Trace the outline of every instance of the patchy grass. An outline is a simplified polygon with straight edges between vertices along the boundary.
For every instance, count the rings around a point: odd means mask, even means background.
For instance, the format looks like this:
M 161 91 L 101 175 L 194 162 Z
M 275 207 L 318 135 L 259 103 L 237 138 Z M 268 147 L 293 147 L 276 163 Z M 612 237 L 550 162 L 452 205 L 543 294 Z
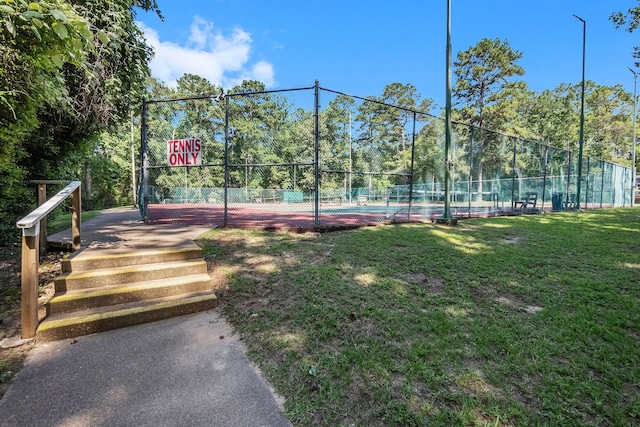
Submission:
M 47 230 L 48 234 L 54 234 L 67 229 L 71 228 L 72 213 L 65 213 L 57 215 L 52 219 L 47 221 Z M 100 210 L 91 210 L 89 211 L 82 211 L 81 216 L 82 222 L 87 220 L 95 217 L 100 214 Z
M 426 224 L 376 227 L 321 235 L 276 233 L 228 229 L 213 230 L 200 240 L 218 284 L 223 309 L 250 349 L 250 355 L 280 394 L 286 398 L 285 413 L 296 426 L 407 426 L 636 425 L 640 423 L 640 209 L 617 209 L 573 213 L 465 220 L 455 227 Z

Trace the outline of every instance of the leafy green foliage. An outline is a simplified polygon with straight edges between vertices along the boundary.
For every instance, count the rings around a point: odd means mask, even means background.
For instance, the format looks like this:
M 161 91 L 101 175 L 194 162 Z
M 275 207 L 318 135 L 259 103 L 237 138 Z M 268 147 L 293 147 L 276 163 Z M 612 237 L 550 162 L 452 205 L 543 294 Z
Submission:
M 502 101 L 508 98 L 513 92 L 522 86 L 510 79 L 524 75 L 524 69 L 515 63 L 523 56 L 522 52 L 513 50 L 507 41 L 503 41 L 499 39 L 491 40 L 485 38 L 467 50 L 458 53 L 455 65 L 456 84 L 454 90 L 454 96 L 457 101 L 464 104 L 461 113 L 464 121 L 477 126 L 496 130 L 500 130 L 503 120 L 503 116 L 498 109 L 493 108 Z
M 151 53 L 135 23 L 134 7 L 160 14 L 155 0 L 132 0 L 113 2 L 94 0 L 51 0 L 47 1 L 3 0 L 0 4 L 0 54 L 4 60 L 0 64 L 0 130 L 0 178 L 9 184 L 0 188 L 0 198 L 5 215 L 0 219 L 0 241 L 11 240 L 15 234 L 10 231 L 19 215 L 24 214 L 31 204 L 26 180 L 33 178 L 62 179 L 78 179 L 81 166 L 91 154 L 98 134 L 126 119 L 133 104 L 141 96 L 148 73 L 147 66 Z
M 609 19 L 611 20 L 616 28 L 625 28 L 625 31 L 631 33 L 635 31 L 640 24 L 640 1 L 638 6 L 628 8 L 625 12 L 621 11 L 615 12 L 611 14 Z M 640 46 L 636 46 L 632 55 L 634 59 L 640 59 Z M 640 67 L 640 60 L 635 63 L 635 67 Z

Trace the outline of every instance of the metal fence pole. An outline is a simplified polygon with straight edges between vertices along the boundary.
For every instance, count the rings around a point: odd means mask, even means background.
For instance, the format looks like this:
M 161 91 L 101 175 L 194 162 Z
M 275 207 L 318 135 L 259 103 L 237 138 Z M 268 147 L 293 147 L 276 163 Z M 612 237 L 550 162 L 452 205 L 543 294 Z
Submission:
M 516 167 L 516 156 L 517 142 L 518 141 L 514 140 L 513 145 L 512 169 L 512 182 L 511 201 L 512 209 L 515 208 L 515 189 Z
M 223 220 L 223 226 L 227 226 L 228 220 L 228 198 L 229 176 L 229 161 L 228 157 L 229 139 L 230 136 L 229 131 L 229 98 L 228 95 L 225 99 L 225 135 L 224 158 L 224 197 Z
M 144 223 L 149 223 L 148 206 L 148 145 L 147 141 L 148 123 L 148 102 L 143 97 L 142 102 L 141 129 L 141 171 L 142 173 L 140 189 L 139 204 L 140 210 Z
M 600 208 L 604 207 L 603 206 L 604 186 L 604 179 L 605 167 L 604 169 L 605 164 L 604 161 L 601 160 L 602 167 L 601 168 L 602 172 L 601 173 L 601 191 L 600 204 Z
M 319 81 L 316 79 L 314 89 L 314 160 L 314 224 L 315 226 L 319 225 L 319 159 Z
M 471 127 L 470 139 L 469 148 L 469 165 L 468 188 L 468 210 L 469 210 L 468 214 L 469 218 L 471 217 L 472 193 L 472 187 L 473 177 L 472 173 L 473 167 L 473 152 L 474 132 L 475 128 L 472 124 Z M 480 199 L 483 197 L 479 194 Z
M 626 206 L 626 191 L 623 190 L 622 204 L 622 208 Z M 627 182 L 628 174 L 624 172 L 624 176 L 623 189 L 626 189 L 627 187 Z M 617 170 L 618 166 L 616 166 L 616 168 Z
M 590 163 L 590 157 L 587 157 L 587 168 L 585 186 L 585 202 L 584 209 L 588 209 L 589 193 L 589 183 Z
M 411 215 L 413 195 L 414 168 L 415 150 L 416 121 L 416 113 L 414 110 L 413 115 L 413 123 L 412 136 L 411 159 L 410 169 L 409 198 L 409 202 L 407 218 L 408 221 L 411 221 Z
M 570 195 L 569 193 L 570 189 L 571 173 L 572 168 L 571 164 L 572 160 L 572 155 L 571 151 L 568 151 L 568 159 L 567 176 L 566 189 L 565 204 L 565 211 L 569 203 L 570 198 L 569 200 Z
M 542 212 L 544 212 L 544 208 L 546 191 L 547 176 L 548 154 L 549 146 L 545 144 L 544 149 L 545 149 L 544 154 L 544 161 L 543 178 L 542 199 Z M 553 194 L 552 196 L 552 211 L 553 209 Z
M 611 203 L 612 207 L 616 208 L 616 187 L 615 183 L 616 183 L 617 172 L 617 168 L 613 164 L 612 177 L 611 181 L 613 185 L 612 186 L 612 192 Z

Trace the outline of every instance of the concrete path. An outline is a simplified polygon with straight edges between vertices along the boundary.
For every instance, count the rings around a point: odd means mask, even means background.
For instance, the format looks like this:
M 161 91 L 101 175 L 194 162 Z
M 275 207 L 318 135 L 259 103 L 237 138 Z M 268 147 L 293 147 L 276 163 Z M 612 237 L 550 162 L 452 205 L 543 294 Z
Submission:
M 155 322 L 52 343 L 37 344 L 21 370 L 0 402 L 0 427 L 40 425 L 54 427 L 101 426 L 291 426 L 282 414 L 281 401 L 271 390 L 248 360 L 241 342 L 217 309 Z M 108 210 L 99 216 L 83 223 L 81 236 L 84 250 L 98 251 L 111 250 L 116 251 L 172 245 L 191 240 L 208 229 L 204 227 L 195 229 L 182 226 L 149 226 L 142 223 L 136 210 Z
M 124 208 L 103 210 L 98 216 L 81 223 L 81 244 L 83 248 L 95 249 L 126 250 L 130 248 L 148 248 L 171 247 L 182 242 L 191 241 L 212 228 L 205 225 L 193 225 L 173 224 L 154 225 L 144 224 L 138 209 Z M 49 236 L 48 241 L 55 244 L 71 244 L 71 229 Z

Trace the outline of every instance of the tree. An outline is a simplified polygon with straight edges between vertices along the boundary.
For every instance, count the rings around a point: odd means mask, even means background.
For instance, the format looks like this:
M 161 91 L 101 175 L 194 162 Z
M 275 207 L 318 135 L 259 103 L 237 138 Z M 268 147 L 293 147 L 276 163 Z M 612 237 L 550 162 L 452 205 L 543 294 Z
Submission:
M 502 130 L 510 117 L 509 109 L 503 108 L 505 103 L 519 91 L 524 89 L 524 85 L 512 78 L 524 75 L 524 69 L 515 63 L 522 58 L 522 53 L 511 48 L 508 43 L 499 39 L 492 40 L 485 38 L 470 48 L 459 53 L 454 63 L 455 67 L 456 82 L 453 94 L 457 104 L 463 106 L 456 111 L 456 115 L 463 121 L 477 127 L 498 130 Z M 483 171 L 485 162 L 498 162 L 500 158 L 500 139 L 489 137 L 478 141 L 475 145 L 479 151 L 474 157 L 477 161 L 478 194 L 482 192 Z
M 609 18 L 617 29 L 624 27 L 627 32 L 631 33 L 635 31 L 640 24 L 640 0 L 639 1 L 637 6 L 627 9 L 626 13 L 621 11 L 612 13 Z M 639 61 L 634 62 L 636 67 L 640 67 L 640 50 L 640 46 L 636 46 L 631 56 Z
M 416 112 L 429 112 L 435 103 L 429 98 L 420 100 L 421 96 L 412 84 L 391 83 L 385 87 L 381 97 L 371 97 L 371 102 L 364 102 L 359 106 L 357 120 L 359 124 L 357 136 L 355 142 L 359 152 L 358 160 L 366 163 L 365 171 L 403 174 L 409 171 L 411 159 L 411 141 L 409 137 L 413 129 L 407 129 L 408 124 L 413 122 L 415 112 L 417 119 L 423 120 L 425 116 Z M 392 184 L 407 184 L 405 177 L 397 176 L 389 183 L 390 175 L 381 175 L 376 178 L 376 185 L 385 186 Z M 373 178 L 369 174 L 370 180 L 369 186 L 373 185 Z
M 91 153 L 99 133 L 128 118 L 132 102 L 141 92 L 148 70 L 147 66 L 151 53 L 135 23 L 135 8 L 160 13 L 154 0 L 126 0 L 115 2 L 92 0 L 54 0 L 42 1 L 4 0 L 0 5 L 0 50 L 3 60 L 0 66 L 0 134 L 0 179 L 10 181 L 0 189 L 1 211 L 8 213 L 0 219 L 0 240 L 12 240 L 15 219 L 33 205 L 24 200 L 32 191 L 25 182 L 31 178 L 78 178 L 79 167 Z
M 71 0 L 72 7 L 88 21 L 92 36 L 90 40 L 91 48 L 87 50 L 85 59 L 78 64 L 66 62 L 62 68 L 62 75 L 67 94 L 67 109 L 42 109 L 39 113 L 39 129 L 30 137 L 31 164 L 36 175 L 50 174 L 73 173 L 76 156 L 85 157 L 92 149 L 91 140 L 102 131 L 128 120 L 132 106 L 136 105 L 144 91 L 144 85 L 149 74 L 148 65 L 152 52 L 144 40 L 141 29 L 135 23 L 135 7 L 155 11 L 161 16 L 154 0 L 129 0 L 114 2 L 107 2 L 99 0 Z M 66 171 L 59 168 L 60 158 L 69 162 Z
M 44 108 L 61 109 L 68 105 L 68 93 L 64 84 L 62 65 L 66 62 L 78 64 L 85 59 L 91 33 L 88 22 L 66 1 L 34 2 L 30 3 L 7 0 L 0 4 L 0 55 L 3 59 L 0 63 L 0 183 L 0 209 L 4 214 L 0 219 L 0 242 L 12 241 L 17 234 L 15 220 L 33 205 L 33 192 L 25 183 L 29 176 L 30 154 L 28 141 L 39 125 L 38 113 Z
M 572 148 L 571 144 L 576 141 L 579 130 L 579 104 L 575 103 L 579 101 L 571 85 L 563 84 L 552 90 L 548 90 L 532 95 L 528 102 L 529 106 L 527 113 L 524 117 L 525 125 L 531 133 L 530 138 L 548 145 L 566 149 Z
M 585 155 L 620 164 L 630 165 L 632 122 L 632 95 L 625 91 L 621 85 L 609 86 L 598 85 L 592 81 L 586 81 L 585 108 L 587 112 L 585 120 Z

